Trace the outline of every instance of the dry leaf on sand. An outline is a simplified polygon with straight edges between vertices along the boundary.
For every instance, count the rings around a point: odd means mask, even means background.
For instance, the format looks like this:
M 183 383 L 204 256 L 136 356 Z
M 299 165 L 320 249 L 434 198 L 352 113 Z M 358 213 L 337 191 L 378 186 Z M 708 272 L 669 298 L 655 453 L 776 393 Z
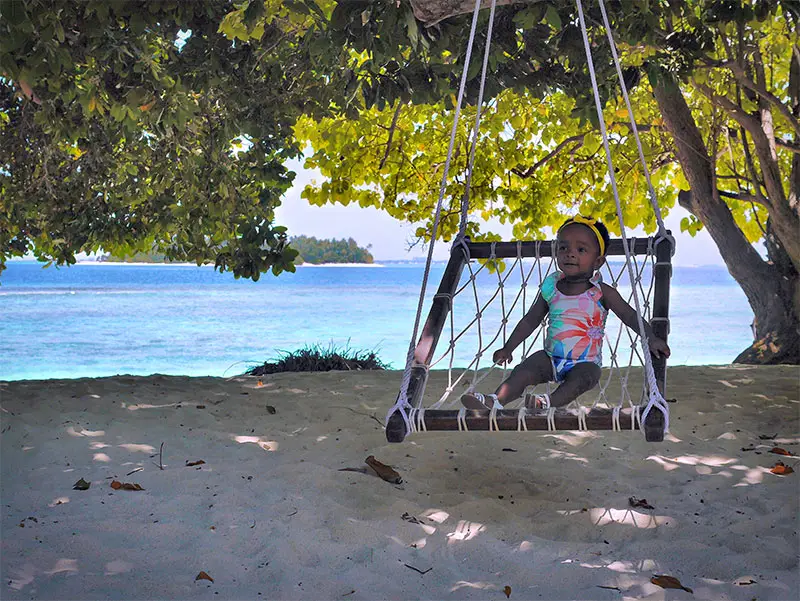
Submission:
M 787 465 L 780 461 L 779 461 L 771 468 L 770 472 L 777 475 L 787 475 L 793 473 L 794 471 L 792 467 Z
M 201 465 L 205 464 L 205 460 L 199 460 L 191 462 L 187 461 L 185 465 L 187 467 L 189 467 Z
M 144 490 L 139 484 L 135 483 L 123 483 L 113 479 L 110 486 L 115 490 L 143 491 Z
M 794 453 L 780 447 L 774 447 L 769 450 L 770 454 L 771 453 L 787 456 L 794 456 Z
M 196 576 L 195 580 L 207 580 L 214 583 L 214 579 L 208 574 L 204 571 L 200 571 L 198 575 Z
M 402 484 L 402 479 L 398 472 L 389 466 L 384 464 L 379 461 L 372 455 L 368 456 L 364 462 L 371 467 L 383 480 L 395 484 Z
M 512 590 L 510 586 L 504 586 L 503 592 L 504 592 L 507 598 L 510 598 L 511 592 Z
M 680 589 L 693 594 L 693 589 L 683 586 L 677 578 L 666 575 L 655 575 L 650 579 L 651 583 L 666 589 Z
M 85 479 L 82 478 L 74 484 L 73 489 L 78 490 L 87 490 L 90 488 L 91 482 L 85 480 Z
M 630 507 L 637 508 L 641 508 L 653 511 L 654 507 L 648 503 L 646 499 L 638 499 L 635 497 L 629 497 L 629 503 Z

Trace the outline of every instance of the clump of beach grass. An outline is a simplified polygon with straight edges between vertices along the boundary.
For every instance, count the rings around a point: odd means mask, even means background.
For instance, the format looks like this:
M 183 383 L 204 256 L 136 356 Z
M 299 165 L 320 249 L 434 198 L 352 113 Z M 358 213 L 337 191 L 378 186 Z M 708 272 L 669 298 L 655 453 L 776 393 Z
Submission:
M 246 375 L 258 376 L 286 372 L 311 372 L 369 370 L 384 370 L 390 367 L 377 357 L 374 351 L 352 349 L 348 346 L 341 347 L 331 344 L 326 347 L 316 344 L 293 351 L 279 351 L 279 358 L 251 368 L 246 371 Z

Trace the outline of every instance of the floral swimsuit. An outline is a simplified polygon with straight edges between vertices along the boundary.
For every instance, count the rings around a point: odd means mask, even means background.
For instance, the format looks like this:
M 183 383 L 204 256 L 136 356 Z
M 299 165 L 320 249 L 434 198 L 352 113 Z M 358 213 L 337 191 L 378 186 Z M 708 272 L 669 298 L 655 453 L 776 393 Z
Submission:
M 549 308 L 544 350 L 550 356 L 556 381 L 561 382 L 569 371 L 578 363 L 591 362 L 602 365 L 602 346 L 606 319 L 608 311 L 602 304 L 601 276 L 598 272 L 590 280 L 592 287 L 583 293 L 574 296 L 566 295 L 559 291 L 556 285 L 557 281 L 563 277 L 563 273 L 557 272 L 547 277 L 541 285 L 541 293 Z

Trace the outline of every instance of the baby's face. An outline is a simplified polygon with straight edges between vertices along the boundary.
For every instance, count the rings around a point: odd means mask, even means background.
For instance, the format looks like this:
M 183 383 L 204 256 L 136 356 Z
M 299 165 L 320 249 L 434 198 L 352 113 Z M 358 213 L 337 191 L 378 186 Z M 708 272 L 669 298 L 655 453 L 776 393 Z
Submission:
M 557 243 L 557 263 L 560 270 L 568 277 L 584 276 L 588 274 L 589 278 L 602 263 L 602 259 L 599 242 L 593 230 L 582 224 L 575 223 L 563 227 L 558 234 Z

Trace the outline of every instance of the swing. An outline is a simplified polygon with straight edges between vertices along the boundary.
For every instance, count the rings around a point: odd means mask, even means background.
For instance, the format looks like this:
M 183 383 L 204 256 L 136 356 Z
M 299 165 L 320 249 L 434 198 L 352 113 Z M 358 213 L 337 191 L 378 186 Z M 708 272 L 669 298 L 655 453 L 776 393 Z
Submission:
M 481 1 L 476 0 L 463 71 L 417 311 L 401 387 L 396 401 L 387 414 L 386 435 L 389 442 L 402 442 L 408 434 L 429 431 L 471 431 L 642 430 L 648 442 L 661 442 L 669 427 L 669 411 L 664 396 L 666 381 L 666 358 L 650 356 L 643 320 L 648 319 L 655 335 L 666 341 L 669 330 L 669 295 L 674 239 L 664 225 L 646 163 L 603 0 L 599 4 L 647 184 L 658 227 L 656 235 L 643 239 L 627 238 L 581 0 L 576 3 L 607 162 L 609 179 L 615 200 L 622 238 L 611 240 L 606 257 L 624 256 L 624 263 L 605 261 L 603 279 L 631 301 L 638 315 L 638 332 L 631 332 L 621 323 L 606 329 L 606 341 L 612 353 L 591 406 L 580 404 L 590 392 L 563 408 L 528 410 L 523 401 L 535 392 L 528 392 L 505 408 L 469 410 L 459 404 L 460 393 L 472 391 L 498 368 L 497 364 L 481 370 L 482 355 L 505 343 L 508 324 L 512 326 L 528 309 L 528 287 L 537 286 L 555 269 L 555 241 L 472 242 L 465 236 L 471 176 L 481 112 L 496 0 L 491 3 L 486 45 L 467 170 L 466 192 L 462 200 L 460 228 L 422 331 L 418 339 L 421 314 L 460 113 Z M 424 404 L 430 369 L 445 360 L 447 364 L 447 385 L 437 400 L 425 408 Z M 545 323 L 522 344 L 523 359 L 535 342 L 544 337 Z M 446 350 L 438 357 L 435 348 L 448 325 L 450 340 Z M 458 351 L 470 339 L 478 348 L 471 360 Z M 641 396 L 635 400 L 631 394 L 632 380 L 641 372 Z M 621 386 L 618 400 L 612 400 L 613 382 Z M 619 348 L 626 335 L 630 343 L 630 350 L 620 352 Z M 469 362 L 460 372 L 453 366 L 460 359 Z M 519 289 L 513 296 L 507 289 Z

